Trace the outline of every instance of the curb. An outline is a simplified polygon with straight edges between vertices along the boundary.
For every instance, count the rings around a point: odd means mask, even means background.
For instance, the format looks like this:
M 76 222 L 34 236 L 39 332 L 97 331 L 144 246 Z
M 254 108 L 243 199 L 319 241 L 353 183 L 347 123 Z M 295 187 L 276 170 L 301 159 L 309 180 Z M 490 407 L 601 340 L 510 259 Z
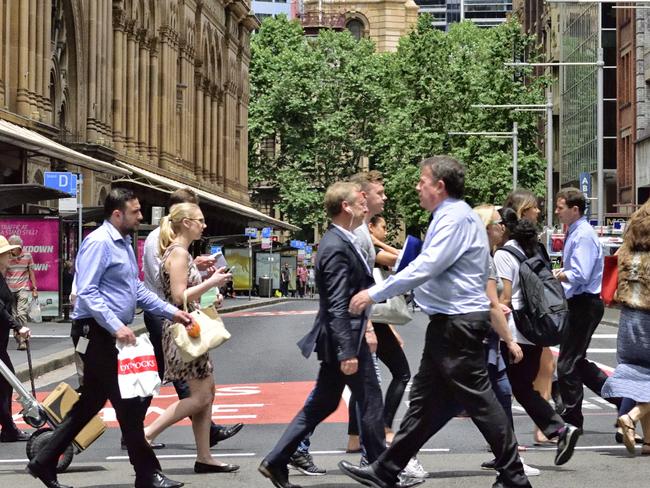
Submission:
M 33 376 L 36 378 L 50 372 L 64 367 L 70 364 L 74 363 L 74 350 L 71 344 L 69 350 L 62 351 L 51 354 L 34 361 L 32 365 Z M 304 301 L 310 299 L 297 299 L 285 297 L 281 298 L 273 298 L 265 300 L 258 300 L 230 306 L 223 307 L 218 311 L 222 314 L 253 308 L 277 304 L 290 301 Z M 30 379 L 28 364 L 22 363 L 15 367 L 15 376 L 22 382 L 26 382 Z M 146 331 L 144 323 L 139 323 L 133 327 L 134 334 L 138 335 Z

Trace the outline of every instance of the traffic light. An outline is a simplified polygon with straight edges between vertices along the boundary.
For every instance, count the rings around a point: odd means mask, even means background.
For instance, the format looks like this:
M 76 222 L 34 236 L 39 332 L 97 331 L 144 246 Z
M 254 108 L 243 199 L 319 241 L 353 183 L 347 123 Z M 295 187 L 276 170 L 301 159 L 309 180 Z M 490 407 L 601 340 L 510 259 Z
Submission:
M 278 242 L 278 236 L 276 235 L 272 235 L 271 237 L 271 241 L 274 243 Z

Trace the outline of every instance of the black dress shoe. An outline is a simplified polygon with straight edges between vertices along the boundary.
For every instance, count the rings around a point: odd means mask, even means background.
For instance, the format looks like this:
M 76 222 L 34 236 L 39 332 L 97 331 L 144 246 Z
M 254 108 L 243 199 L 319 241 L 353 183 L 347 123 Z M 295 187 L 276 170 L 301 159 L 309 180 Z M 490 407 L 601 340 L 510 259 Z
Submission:
M 13 432 L 8 432 L 2 431 L 0 434 L 0 442 L 6 443 L 15 442 L 24 442 L 30 439 L 31 435 L 25 432 L 17 430 Z
M 198 462 L 195 462 L 194 467 L 194 473 L 224 473 L 233 472 L 239 470 L 240 466 L 239 465 L 229 464 L 216 465 Z
M 55 472 L 55 470 L 52 471 L 45 468 L 32 462 L 27 465 L 27 472 L 35 478 L 39 479 L 47 488 L 72 488 L 71 486 L 60 484 L 57 479 Z
M 136 476 L 135 488 L 179 488 L 184 486 L 184 483 L 172 480 L 168 478 L 161 472 L 157 472 L 152 475 L 152 477 L 146 480 L 139 480 Z
M 219 442 L 223 441 L 232 437 L 238 433 L 244 427 L 244 423 L 238 423 L 228 427 L 222 426 L 215 428 L 211 428 L 210 435 L 210 447 L 212 447 Z
M 359 467 L 346 461 L 340 461 L 338 465 L 341 471 L 345 474 L 361 484 L 375 488 L 395 488 L 399 484 L 395 481 L 386 481 L 382 479 L 376 474 L 371 465 L 363 467 Z
M 273 466 L 264 459 L 259 466 L 258 471 L 272 482 L 275 487 L 280 488 L 302 488 L 298 485 L 294 485 L 288 481 L 288 469 L 286 466 L 282 467 Z
M 162 449 L 166 447 L 166 444 L 163 443 L 151 442 L 150 447 L 155 450 L 157 450 Z M 121 449 L 124 450 L 128 450 L 127 446 L 124 440 L 125 439 L 121 439 Z

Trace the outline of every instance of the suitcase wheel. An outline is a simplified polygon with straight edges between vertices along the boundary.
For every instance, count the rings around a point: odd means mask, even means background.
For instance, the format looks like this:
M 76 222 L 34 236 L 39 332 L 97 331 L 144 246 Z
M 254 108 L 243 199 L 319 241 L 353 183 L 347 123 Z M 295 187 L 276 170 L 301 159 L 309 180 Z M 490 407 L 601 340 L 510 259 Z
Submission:
M 52 435 L 52 428 L 46 427 L 37 430 L 32 434 L 26 445 L 26 454 L 29 460 L 32 460 L 37 454 L 42 447 L 48 443 L 50 438 Z M 62 454 L 58 460 L 56 469 L 57 473 L 62 473 L 68 468 L 72 461 L 74 454 L 74 449 L 72 445 L 69 445 Z

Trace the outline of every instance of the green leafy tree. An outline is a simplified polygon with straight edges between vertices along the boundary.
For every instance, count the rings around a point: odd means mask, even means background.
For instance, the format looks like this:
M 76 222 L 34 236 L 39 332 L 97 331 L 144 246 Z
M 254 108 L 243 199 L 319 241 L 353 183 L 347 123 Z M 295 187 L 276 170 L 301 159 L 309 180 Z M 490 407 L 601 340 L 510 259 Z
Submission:
M 543 195 L 544 164 L 536 144 L 539 137 L 538 113 L 472 109 L 472 104 L 541 103 L 545 78 L 524 78 L 529 72 L 518 72 L 503 65 L 529 51 L 530 41 L 514 21 L 489 29 L 481 29 L 470 22 L 454 24 L 447 34 L 433 28 L 430 16 L 422 15 L 411 33 L 402 38 L 396 53 L 376 53 L 370 40 L 357 41 L 346 32 L 322 31 L 316 39 L 306 39 L 299 24 L 284 17 L 266 19 L 252 41 L 249 158 L 251 185 L 261 182 L 277 188 L 280 208 L 288 219 L 306 230 L 325 221 L 322 198 L 326 186 L 358 171 L 361 159 L 368 156 L 370 167 L 383 170 L 390 199 L 386 214 L 393 223 L 400 219 L 415 232 L 427 224 L 429 216 L 419 206 L 415 186 L 419 173 L 418 162 L 426 156 L 444 153 L 455 155 L 467 165 L 466 192 L 469 203 L 502 202 L 511 189 L 512 149 L 510 140 L 447 136 L 450 131 L 510 131 L 514 120 L 519 124 L 519 185 Z
M 262 180 L 279 189 L 280 200 L 279 207 L 291 221 L 306 228 L 324 223 L 325 218 L 322 205 L 323 192 L 334 181 L 346 178 L 358 170 L 360 160 L 369 150 L 370 133 L 380 102 L 377 73 L 381 71 L 380 57 L 375 54 L 374 46 L 370 40 L 357 41 L 348 33 L 324 31 L 315 39 L 305 39 L 298 23 L 281 17 L 266 20 L 252 41 L 250 131 L 251 146 L 248 150 L 253 184 Z M 276 151 L 262 151 L 260 142 L 274 140 Z M 283 45 L 283 37 L 290 39 Z

